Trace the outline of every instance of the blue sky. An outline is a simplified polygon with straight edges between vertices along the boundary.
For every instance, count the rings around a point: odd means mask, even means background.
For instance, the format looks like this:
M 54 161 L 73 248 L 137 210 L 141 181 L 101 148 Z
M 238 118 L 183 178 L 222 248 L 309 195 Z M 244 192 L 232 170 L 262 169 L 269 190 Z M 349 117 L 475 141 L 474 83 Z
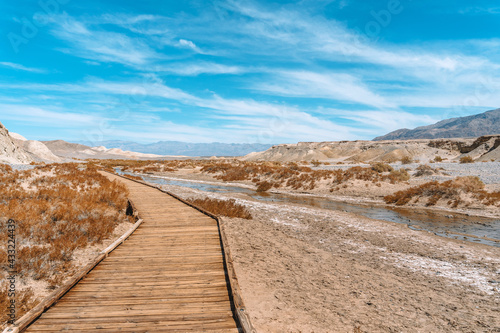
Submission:
M 19 0 L 0 2 L 0 121 L 10 130 L 38 140 L 63 139 L 70 141 L 130 140 L 144 143 L 168 140 L 193 142 L 272 143 L 369 139 L 399 128 L 410 128 L 433 123 L 442 119 L 473 114 L 500 107 L 500 65 L 500 5 L 492 5 L 492 1 L 367 0 L 237 1 L 135 1 Z

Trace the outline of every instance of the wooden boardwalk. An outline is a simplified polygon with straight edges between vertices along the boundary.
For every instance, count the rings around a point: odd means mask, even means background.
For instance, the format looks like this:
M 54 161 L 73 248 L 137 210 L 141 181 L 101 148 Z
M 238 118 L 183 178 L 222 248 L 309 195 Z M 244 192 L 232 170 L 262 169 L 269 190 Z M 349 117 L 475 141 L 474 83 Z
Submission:
M 63 331 L 86 332 L 239 332 L 231 299 L 217 221 L 190 207 L 165 193 L 151 187 L 106 173 L 109 178 L 122 180 L 130 190 L 130 197 L 143 220 L 142 225 L 131 235 L 129 239 L 116 249 L 71 290 L 27 328 L 26 332 L 58 332 Z

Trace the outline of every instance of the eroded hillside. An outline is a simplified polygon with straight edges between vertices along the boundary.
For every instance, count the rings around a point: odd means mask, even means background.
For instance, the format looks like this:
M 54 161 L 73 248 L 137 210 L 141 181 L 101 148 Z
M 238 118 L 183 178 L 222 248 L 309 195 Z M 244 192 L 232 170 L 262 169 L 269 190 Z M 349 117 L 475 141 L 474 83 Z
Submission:
M 314 160 L 323 161 L 369 162 L 373 161 L 390 162 L 398 161 L 404 158 L 409 158 L 425 163 L 438 158 L 445 160 L 458 160 L 462 157 L 468 156 L 477 161 L 500 160 L 500 135 L 486 136 L 473 139 L 451 139 L 417 140 L 377 141 L 350 141 L 328 142 L 303 142 L 295 144 L 287 144 L 277 145 L 263 152 L 251 153 L 242 159 L 249 161 L 278 161 L 282 162 L 297 161 L 310 161 Z

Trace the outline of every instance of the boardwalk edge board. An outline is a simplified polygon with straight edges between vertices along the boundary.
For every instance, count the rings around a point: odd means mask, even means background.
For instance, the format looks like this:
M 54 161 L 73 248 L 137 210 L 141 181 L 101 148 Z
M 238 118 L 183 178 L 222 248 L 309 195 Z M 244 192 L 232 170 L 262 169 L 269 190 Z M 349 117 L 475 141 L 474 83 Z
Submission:
M 139 218 L 137 211 L 133 202 L 129 199 L 128 203 L 133 215 L 139 220 L 126 232 L 105 249 L 101 251 L 97 257 L 90 263 L 85 266 L 74 276 L 71 279 L 49 295 L 36 306 L 20 318 L 12 325 L 9 326 L 4 329 L 3 333 L 18 333 L 23 331 L 41 315 L 59 300 L 81 280 L 90 272 L 113 251 L 120 245 L 142 224 L 143 220 Z
M 235 271 L 232 258 L 229 247 L 227 237 L 225 233 L 223 221 L 217 216 L 189 202 L 170 192 L 143 181 L 133 179 L 117 174 L 112 175 L 153 188 L 169 195 L 170 196 L 183 203 L 216 220 L 219 232 L 219 235 L 221 243 L 222 251 L 224 255 L 224 265 L 229 279 L 228 283 L 230 288 L 232 299 L 235 307 L 234 312 L 241 327 L 240 329 L 245 333 L 255 333 L 257 332 L 251 323 L 249 314 L 246 310 L 240 291 L 239 285 Z M 110 173 L 105 171 L 103 172 Z

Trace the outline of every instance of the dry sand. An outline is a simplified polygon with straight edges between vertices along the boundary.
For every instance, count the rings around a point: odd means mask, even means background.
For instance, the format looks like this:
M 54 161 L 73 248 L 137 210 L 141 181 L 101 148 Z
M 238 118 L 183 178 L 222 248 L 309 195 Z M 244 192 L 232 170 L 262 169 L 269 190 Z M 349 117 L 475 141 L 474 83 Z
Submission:
M 182 197 L 197 197 L 208 196 L 220 198 L 232 197 L 248 207 L 254 216 L 254 220 L 224 219 L 237 274 L 247 309 L 258 332 L 355 332 L 358 327 L 361 332 L 500 332 L 500 248 L 439 237 L 427 232 L 411 230 L 404 225 L 370 219 L 348 213 L 325 210 L 299 205 L 258 202 L 240 194 L 207 193 L 177 186 L 164 186 Z

